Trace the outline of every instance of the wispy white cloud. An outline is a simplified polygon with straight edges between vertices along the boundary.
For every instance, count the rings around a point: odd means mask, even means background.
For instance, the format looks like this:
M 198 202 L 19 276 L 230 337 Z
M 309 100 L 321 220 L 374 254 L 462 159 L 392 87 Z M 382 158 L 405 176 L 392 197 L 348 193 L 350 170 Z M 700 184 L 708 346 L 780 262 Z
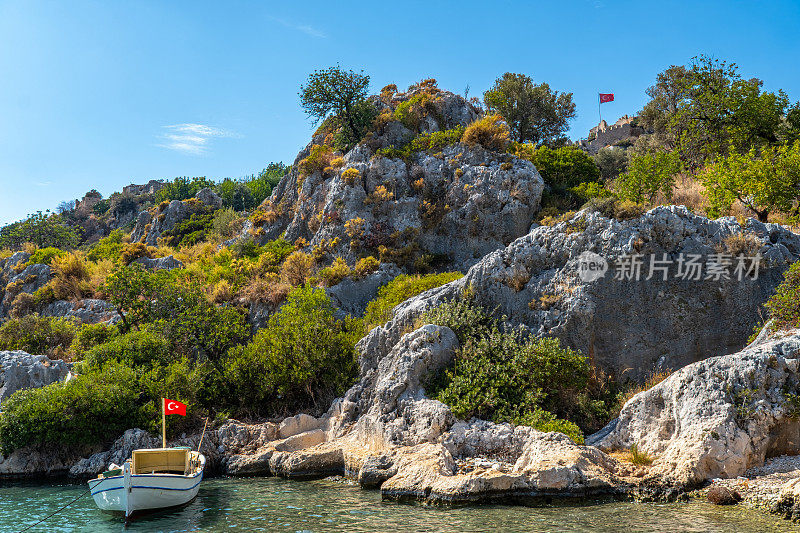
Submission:
M 161 142 L 159 146 L 169 149 L 189 154 L 197 155 L 205 153 L 208 151 L 211 140 L 215 138 L 228 137 L 232 137 L 237 136 L 233 133 L 219 128 L 201 124 L 188 123 L 184 124 L 169 125 L 162 127 L 167 131 L 159 136 Z
M 294 30 L 299 31 L 308 35 L 317 38 L 325 38 L 328 36 L 321 31 L 309 25 L 305 24 L 299 24 L 291 22 L 281 18 L 275 17 L 270 17 L 270 19 L 286 27 Z

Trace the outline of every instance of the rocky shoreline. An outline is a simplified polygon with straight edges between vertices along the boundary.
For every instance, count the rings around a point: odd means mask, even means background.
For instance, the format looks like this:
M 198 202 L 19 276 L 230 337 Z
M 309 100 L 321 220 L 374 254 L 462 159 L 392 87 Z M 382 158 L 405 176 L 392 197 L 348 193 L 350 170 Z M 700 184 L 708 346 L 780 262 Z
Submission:
M 205 436 L 202 451 L 209 458 L 209 473 L 233 476 L 278 476 L 299 480 L 341 475 L 368 489 L 378 489 L 384 499 L 448 505 L 496 502 L 533 504 L 577 500 L 601 496 L 642 501 L 673 501 L 705 496 L 710 488 L 720 486 L 740 494 L 745 503 L 793 519 L 799 519 L 800 461 L 794 456 L 764 460 L 786 443 L 777 439 L 774 429 L 793 417 L 779 391 L 787 382 L 799 379 L 800 331 L 783 332 L 732 355 L 711 358 L 688 366 L 628 401 L 612 428 L 587 439 L 592 445 L 578 445 L 563 434 L 477 420 L 456 420 L 445 405 L 425 397 L 421 378 L 448 362 L 458 342 L 450 329 L 426 324 L 402 337 L 388 354 L 321 418 L 300 414 L 277 423 L 246 424 L 231 419 Z M 108 451 L 82 450 L 83 457 L 23 448 L 0 460 L 0 478 L 68 474 L 79 479 L 94 476 L 112 462 L 123 462 L 134 448 L 159 446 L 158 439 L 137 428 L 121 436 Z M 731 390 L 761 384 L 748 398 L 751 418 L 742 425 Z M 634 442 L 653 459 L 652 465 L 634 465 L 619 452 Z M 174 440 L 171 444 L 197 446 L 199 434 Z M 683 422 L 669 432 L 669 420 Z M 640 414 L 645 405 L 649 415 Z M 692 387 L 701 387 L 703 396 Z

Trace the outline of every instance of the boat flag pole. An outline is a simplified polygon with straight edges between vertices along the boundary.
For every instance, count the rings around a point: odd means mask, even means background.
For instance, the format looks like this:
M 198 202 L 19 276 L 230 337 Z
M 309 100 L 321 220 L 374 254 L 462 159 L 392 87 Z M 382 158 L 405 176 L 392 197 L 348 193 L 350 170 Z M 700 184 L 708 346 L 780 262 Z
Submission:
M 162 405 L 162 447 L 166 449 L 166 436 L 165 409 L 166 399 L 162 397 L 161 401 Z
M 206 429 L 208 421 L 208 417 L 206 417 L 206 418 L 203 431 L 201 435 L 201 438 L 198 445 L 197 451 L 200 452 L 201 447 Z

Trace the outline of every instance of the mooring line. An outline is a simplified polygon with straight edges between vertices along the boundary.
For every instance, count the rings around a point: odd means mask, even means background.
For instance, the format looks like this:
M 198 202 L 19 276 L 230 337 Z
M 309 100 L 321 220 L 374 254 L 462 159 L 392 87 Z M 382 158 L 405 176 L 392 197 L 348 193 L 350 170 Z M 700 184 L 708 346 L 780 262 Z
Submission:
M 65 509 L 71 505 L 79 499 L 87 494 L 92 489 L 88 489 L 68 503 L 55 511 L 49 515 L 35 523 L 28 526 L 21 530 L 17 533 L 22 533 L 29 530 L 34 527 L 42 523 L 61 511 Z

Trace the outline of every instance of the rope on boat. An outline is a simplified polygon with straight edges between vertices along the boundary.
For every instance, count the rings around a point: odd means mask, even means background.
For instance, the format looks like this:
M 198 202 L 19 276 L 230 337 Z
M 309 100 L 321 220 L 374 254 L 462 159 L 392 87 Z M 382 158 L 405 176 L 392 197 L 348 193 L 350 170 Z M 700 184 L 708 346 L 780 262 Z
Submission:
M 35 523 L 30 525 L 19 531 L 19 533 L 22 533 L 29 530 L 34 527 L 44 522 L 58 513 L 65 509 L 90 492 L 91 489 L 87 489 L 78 496 L 65 505 L 53 512 L 49 515 Z

